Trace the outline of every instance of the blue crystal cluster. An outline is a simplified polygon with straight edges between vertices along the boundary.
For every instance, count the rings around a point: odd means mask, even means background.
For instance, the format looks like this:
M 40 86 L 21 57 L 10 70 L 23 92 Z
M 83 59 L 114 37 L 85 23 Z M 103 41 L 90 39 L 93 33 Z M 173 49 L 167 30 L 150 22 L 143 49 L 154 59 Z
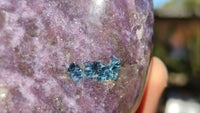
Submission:
M 84 75 L 88 80 L 92 81 L 90 80 L 96 79 L 100 82 L 103 82 L 105 80 L 109 80 L 113 81 L 117 79 L 118 74 L 120 70 L 120 59 L 115 59 L 117 58 L 112 57 L 112 59 L 111 63 L 107 65 L 103 65 L 102 63 L 98 61 L 94 61 L 93 63 L 87 62 L 83 63 L 84 67 L 83 72 L 80 67 L 79 65 L 78 67 L 78 65 L 74 63 L 70 64 L 69 68 L 68 66 L 68 71 L 70 74 L 71 80 L 76 81 L 74 82 L 79 82 L 83 77 Z
M 82 74 L 82 71 L 79 65 L 78 65 L 74 63 L 70 64 L 70 66 L 68 67 L 68 71 L 70 74 L 71 80 L 76 81 L 74 82 L 78 82 L 83 78 Z

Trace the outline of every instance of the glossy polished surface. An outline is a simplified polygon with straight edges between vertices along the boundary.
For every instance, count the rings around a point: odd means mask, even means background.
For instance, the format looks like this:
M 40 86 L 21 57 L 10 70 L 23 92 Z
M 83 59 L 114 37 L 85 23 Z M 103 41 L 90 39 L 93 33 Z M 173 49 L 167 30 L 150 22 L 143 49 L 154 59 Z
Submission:
M 153 23 L 152 0 L 0 0 L 0 110 L 4 113 L 11 112 L 32 113 L 30 112 L 39 113 L 93 113 L 116 113 L 127 112 L 132 108 L 136 108 L 139 102 L 139 98 L 142 94 L 145 82 L 147 70 L 149 65 L 152 45 Z M 95 62 L 101 63 L 104 67 L 98 67 Z M 112 56 L 119 60 L 117 64 L 112 58 Z M 98 69 L 104 70 L 96 74 Z M 88 65 L 96 65 L 96 68 L 91 67 Z M 92 68 L 92 75 L 88 70 Z

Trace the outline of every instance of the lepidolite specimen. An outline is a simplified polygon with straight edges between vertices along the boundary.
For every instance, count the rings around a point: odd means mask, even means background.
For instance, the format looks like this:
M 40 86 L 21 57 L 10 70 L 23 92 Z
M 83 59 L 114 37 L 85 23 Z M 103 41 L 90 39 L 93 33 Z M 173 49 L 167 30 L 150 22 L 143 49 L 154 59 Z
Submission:
M 152 0 L 0 0 L 0 112 L 3 113 L 91 113 L 117 113 L 130 112 L 131 109 L 136 109 L 143 91 L 152 48 L 153 21 Z

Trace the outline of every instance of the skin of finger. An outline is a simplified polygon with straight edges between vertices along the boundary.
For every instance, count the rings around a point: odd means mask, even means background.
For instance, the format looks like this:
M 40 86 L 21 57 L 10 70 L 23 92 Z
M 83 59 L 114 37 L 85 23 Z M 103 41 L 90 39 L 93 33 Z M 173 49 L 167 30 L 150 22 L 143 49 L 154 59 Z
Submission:
M 159 99 L 163 91 L 167 85 L 168 75 L 167 70 L 164 64 L 159 58 L 155 57 L 153 57 L 151 61 L 150 67 L 148 73 L 147 82 L 143 96 L 142 101 L 138 109 L 137 113 L 155 113 L 157 109 L 157 104 L 158 106 Z

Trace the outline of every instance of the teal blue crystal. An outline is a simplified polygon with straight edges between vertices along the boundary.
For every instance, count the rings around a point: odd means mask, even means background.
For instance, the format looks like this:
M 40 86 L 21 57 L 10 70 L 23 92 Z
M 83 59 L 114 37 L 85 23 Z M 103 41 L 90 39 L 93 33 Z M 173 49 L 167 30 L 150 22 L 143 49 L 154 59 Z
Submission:
M 84 74 L 89 81 L 90 79 L 90 81 L 94 79 L 95 78 L 100 82 L 102 82 L 106 80 L 110 80 L 112 81 L 116 80 L 120 69 L 120 59 L 115 59 L 117 58 L 112 57 L 112 59 L 111 63 L 107 65 L 103 65 L 102 63 L 98 61 L 94 61 L 93 63 L 88 62 L 84 63 Z
M 71 63 L 69 67 L 68 66 L 68 71 L 70 74 L 71 81 L 72 80 L 76 82 L 78 82 L 83 78 L 82 74 L 82 71 L 79 65 L 75 64 L 76 63 Z
M 102 82 L 106 80 L 110 80 L 113 81 L 117 79 L 118 74 L 120 70 L 120 59 L 117 59 L 113 57 L 111 57 L 112 59 L 111 63 L 107 65 L 103 65 L 102 63 L 98 61 L 94 61 L 93 63 L 87 62 L 83 63 L 84 67 L 83 72 L 83 74 L 81 68 L 77 64 L 73 63 L 72 62 L 68 68 L 68 71 L 70 74 L 71 79 L 76 82 L 79 82 L 83 77 L 84 76 L 90 81 L 94 80 L 92 79 L 96 79 L 100 82 Z

